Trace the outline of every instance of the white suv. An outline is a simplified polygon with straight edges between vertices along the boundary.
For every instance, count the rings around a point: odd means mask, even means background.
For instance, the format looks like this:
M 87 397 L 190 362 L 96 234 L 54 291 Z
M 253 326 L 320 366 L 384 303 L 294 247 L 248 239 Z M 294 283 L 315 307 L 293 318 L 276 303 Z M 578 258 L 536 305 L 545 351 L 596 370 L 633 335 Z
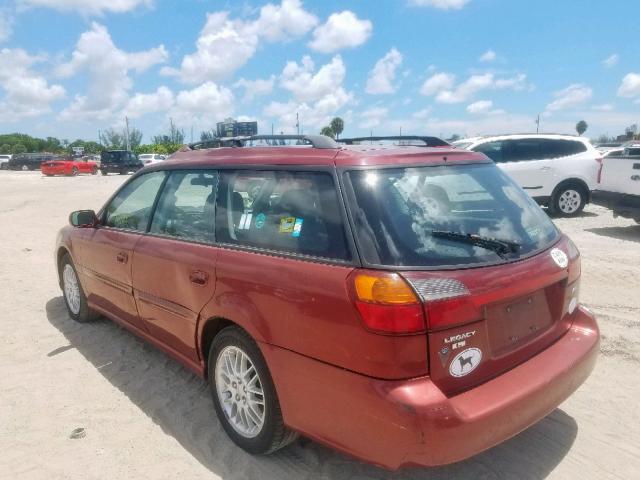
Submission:
M 142 154 L 138 155 L 139 160 L 145 165 L 148 165 L 158 163 L 166 159 L 166 155 L 158 154 Z
M 568 135 L 534 134 L 518 134 L 465 139 L 452 143 L 457 147 L 483 153 L 489 157 L 511 177 L 540 204 L 548 206 L 553 213 L 563 216 L 575 216 L 579 214 L 590 199 L 591 191 L 596 188 L 599 171 L 602 165 L 602 154 L 597 151 L 586 138 Z
M 5 154 L 0 154 L 0 168 L 1 170 L 8 169 L 9 161 L 11 160 L 12 156 L 13 155 Z

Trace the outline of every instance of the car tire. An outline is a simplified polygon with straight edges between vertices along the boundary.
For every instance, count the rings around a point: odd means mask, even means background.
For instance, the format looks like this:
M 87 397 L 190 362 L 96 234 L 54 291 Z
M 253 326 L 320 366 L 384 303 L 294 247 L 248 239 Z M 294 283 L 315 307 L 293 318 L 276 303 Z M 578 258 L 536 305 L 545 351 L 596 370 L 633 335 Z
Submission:
M 266 363 L 257 345 L 246 332 L 235 326 L 229 326 L 220 331 L 213 341 L 209 352 L 208 363 L 208 377 L 216 413 L 226 433 L 237 446 L 252 454 L 269 454 L 287 445 L 295 440 L 298 434 L 284 425 L 277 394 Z
M 563 217 L 574 217 L 579 215 L 583 210 L 586 204 L 587 198 L 587 193 L 583 186 L 573 183 L 568 183 L 557 187 L 552 196 L 550 204 L 550 210 L 555 215 Z
M 97 175 L 98 171 L 98 168 L 97 167 L 93 167 L 91 172 L 93 176 L 94 175 Z
M 69 254 L 65 254 L 60 263 L 60 281 L 67 310 L 71 318 L 77 322 L 82 323 L 90 322 L 99 316 L 95 311 L 91 310 L 88 306 L 86 297 L 83 291 L 74 265 Z
M 78 176 L 79 172 L 77 167 L 73 167 L 72 169 L 71 176 Z
M 22 171 L 27 171 L 31 169 L 26 165 L 22 165 L 21 168 Z
M 103 176 L 107 176 L 108 174 L 108 172 L 107 171 L 103 169 L 102 171 L 101 169 L 101 173 Z

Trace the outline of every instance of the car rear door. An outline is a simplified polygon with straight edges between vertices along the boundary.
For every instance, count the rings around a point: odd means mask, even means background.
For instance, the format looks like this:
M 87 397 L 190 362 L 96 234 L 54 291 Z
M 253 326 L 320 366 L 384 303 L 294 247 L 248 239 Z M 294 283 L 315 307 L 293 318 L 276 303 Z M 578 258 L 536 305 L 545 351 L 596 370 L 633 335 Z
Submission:
M 196 327 L 199 313 L 215 291 L 215 267 L 218 249 L 213 245 L 214 235 L 215 190 L 218 173 L 214 170 L 203 170 L 191 171 L 182 170 L 172 172 L 159 199 L 148 234 L 141 238 L 136 244 L 133 256 L 132 271 L 134 294 L 139 314 L 150 334 L 188 362 L 198 362 L 196 346 Z
M 137 329 L 146 331 L 146 327 L 139 317 L 133 295 L 132 271 L 131 267 L 134 247 L 147 229 L 152 209 L 161 186 L 166 176 L 166 172 L 151 172 L 134 178 L 126 184 L 121 189 L 112 199 L 102 212 L 101 225 L 96 228 L 84 229 L 79 237 L 79 254 L 82 274 L 85 278 L 89 304 L 94 307 Z

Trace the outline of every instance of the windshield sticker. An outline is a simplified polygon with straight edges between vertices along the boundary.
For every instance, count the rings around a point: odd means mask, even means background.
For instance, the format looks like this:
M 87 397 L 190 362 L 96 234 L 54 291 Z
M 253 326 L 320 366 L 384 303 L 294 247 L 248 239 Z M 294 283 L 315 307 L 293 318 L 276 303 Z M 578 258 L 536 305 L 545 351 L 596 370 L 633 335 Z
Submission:
M 243 213 L 240 220 L 238 227 L 238 230 L 249 230 L 251 223 L 252 217 L 252 213 Z
M 284 217 L 280 219 L 279 233 L 293 233 L 295 224 L 296 218 L 292 217 Z
M 303 222 L 303 218 L 296 218 L 295 223 L 293 228 L 292 237 L 299 237 L 301 232 Z
M 257 215 L 255 221 L 255 227 L 258 229 L 262 229 L 264 226 L 266 221 L 266 217 L 264 213 L 261 213 Z

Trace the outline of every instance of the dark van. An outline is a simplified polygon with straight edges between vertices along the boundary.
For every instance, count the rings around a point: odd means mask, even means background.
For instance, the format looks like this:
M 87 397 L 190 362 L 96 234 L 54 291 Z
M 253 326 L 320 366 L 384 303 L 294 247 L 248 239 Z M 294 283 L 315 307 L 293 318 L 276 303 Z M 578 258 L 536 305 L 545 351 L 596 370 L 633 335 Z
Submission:
M 107 175 L 109 173 L 118 173 L 122 175 L 131 172 L 135 172 L 144 166 L 135 153 L 125 150 L 109 150 L 101 153 L 101 164 L 100 169 L 103 175 Z

